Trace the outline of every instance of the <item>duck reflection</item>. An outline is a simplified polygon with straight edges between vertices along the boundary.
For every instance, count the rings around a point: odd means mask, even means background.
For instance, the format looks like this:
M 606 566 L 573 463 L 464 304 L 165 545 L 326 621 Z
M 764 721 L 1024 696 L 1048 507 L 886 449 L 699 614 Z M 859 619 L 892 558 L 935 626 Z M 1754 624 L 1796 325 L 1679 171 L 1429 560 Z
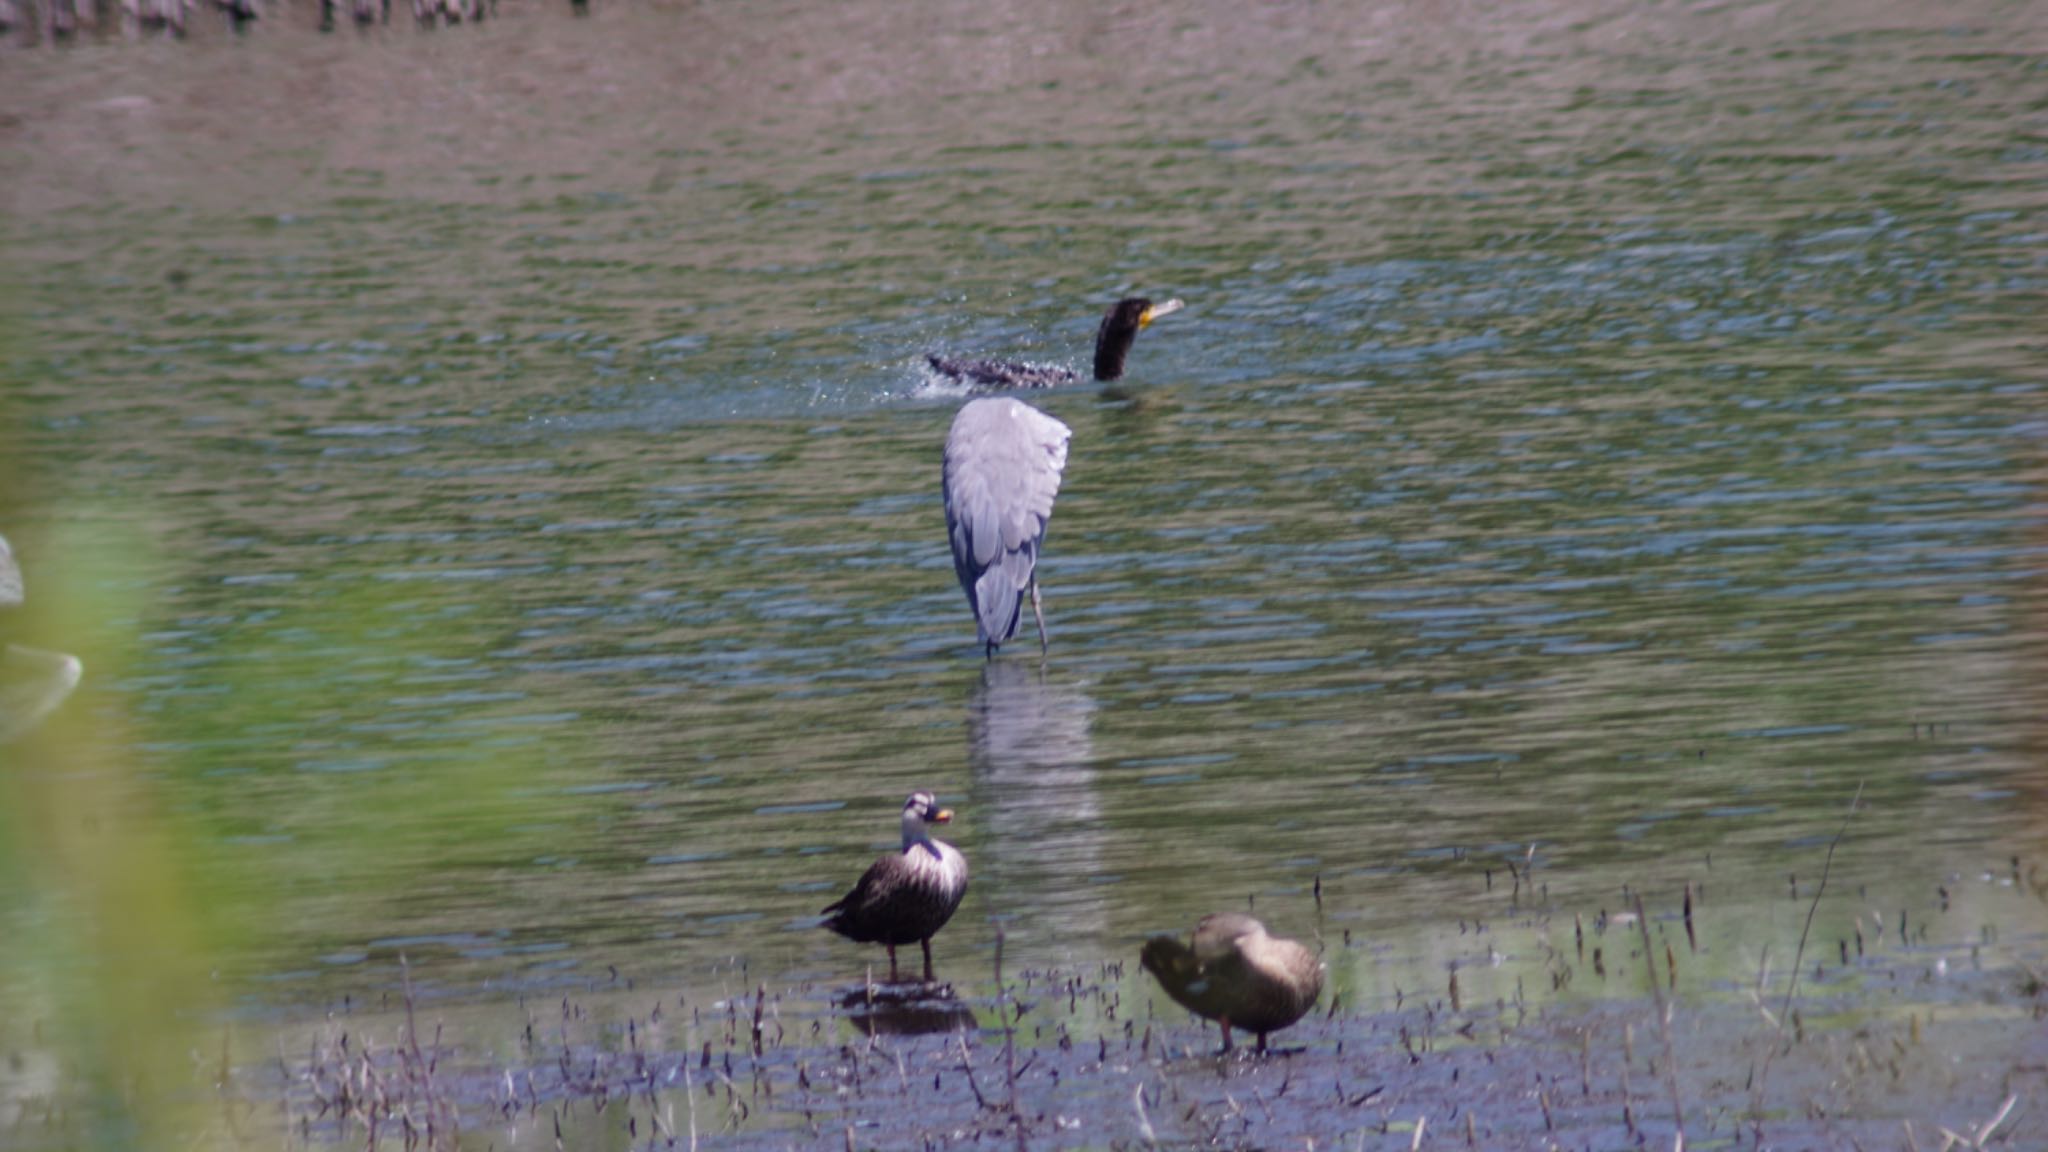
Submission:
M 967 1004 L 953 997 L 950 989 L 935 990 L 927 986 L 909 985 L 873 985 L 846 992 L 837 1003 L 856 1028 L 869 1035 L 921 1035 L 960 1032 L 976 1027 L 975 1015 Z
M 1025 913 L 1038 944 L 1059 936 L 1102 939 L 1106 925 L 1106 904 L 1094 880 L 1104 875 L 1106 839 L 1096 781 L 1092 728 L 1096 704 L 1078 681 L 1051 676 L 1031 661 L 995 661 L 984 664 L 966 702 L 973 798 L 979 812 L 976 864 L 988 892 L 1002 892 L 1006 912 Z
M 61 705 L 81 680 L 83 666 L 76 658 L 64 653 L 47 651 L 12 642 L 12 633 L 20 626 L 17 618 L 25 598 L 22 574 L 4 537 L 0 537 L 0 746 L 28 734 Z

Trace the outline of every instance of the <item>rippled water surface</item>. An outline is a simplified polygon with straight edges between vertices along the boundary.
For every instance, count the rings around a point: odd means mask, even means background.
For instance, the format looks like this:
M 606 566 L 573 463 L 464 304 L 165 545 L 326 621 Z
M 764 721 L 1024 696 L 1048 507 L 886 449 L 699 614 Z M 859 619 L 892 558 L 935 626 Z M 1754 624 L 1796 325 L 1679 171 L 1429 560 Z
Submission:
M 809 924 L 894 834 L 902 795 L 926 786 L 955 806 L 976 885 L 938 956 L 982 973 L 999 923 L 1022 962 L 1086 961 L 1250 896 L 1275 921 L 1306 931 L 1318 877 L 1327 919 L 1370 940 L 1450 941 L 1515 866 L 1558 905 L 1616 903 L 1623 886 L 1783 908 L 1787 873 L 1812 876 L 1859 783 L 1866 795 L 1835 866 L 1915 894 L 2043 848 L 2042 292 L 2048 287 L 2048 27 L 2027 4 L 1370 6 L 597 5 L 587 17 L 507 0 L 497 21 L 425 35 L 405 26 L 317 33 L 312 11 L 281 10 L 241 37 L 202 25 L 183 43 L 112 38 L 0 53 L 0 187 L 5 189 L 5 530 L 53 599 L 92 540 L 128 541 L 90 580 L 130 609 L 65 644 L 87 656 L 79 712 L 150 770 L 151 804 L 202 829 L 209 899 L 263 911 L 228 973 L 251 1003 L 308 1006 L 386 976 L 401 950 L 436 987 L 539 986 L 620 969 L 680 981 L 737 957 L 756 975 L 844 980 L 874 958 Z M 919 376 L 923 351 L 989 351 L 1082 365 L 1102 307 L 1138 292 L 1190 302 L 1141 337 L 1127 382 L 1032 397 L 1074 429 L 1072 456 L 1043 566 L 1051 658 L 1022 643 L 985 663 L 948 563 L 938 496 L 938 449 L 956 404 Z

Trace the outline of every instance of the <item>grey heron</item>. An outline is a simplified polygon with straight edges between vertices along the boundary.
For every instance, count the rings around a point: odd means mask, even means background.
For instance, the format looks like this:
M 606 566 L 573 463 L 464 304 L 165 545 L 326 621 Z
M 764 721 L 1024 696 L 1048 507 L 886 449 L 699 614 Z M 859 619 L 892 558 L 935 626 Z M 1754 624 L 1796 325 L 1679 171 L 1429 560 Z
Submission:
M 1035 569 L 1067 458 L 1071 431 L 1064 423 L 1012 397 L 972 399 L 956 415 L 945 443 L 942 478 L 945 515 L 956 575 L 977 620 L 977 640 L 990 658 L 1019 628 L 1024 597 L 1029 596 L 1044 653 L 1049 648 Z M 1093 367 L 1098 382 L 1120 379 L 1136 334 L 1158 318 L 1185 307 L 1178 298 L 1156 305 L 1144 298 L 1127 298 L 1110 307 L 1099 326 Z M 931 357 L 934 370 L 977 386 L 1046 387 L 1073 379 L 1073 372 L 997 361 L 950 361 Z

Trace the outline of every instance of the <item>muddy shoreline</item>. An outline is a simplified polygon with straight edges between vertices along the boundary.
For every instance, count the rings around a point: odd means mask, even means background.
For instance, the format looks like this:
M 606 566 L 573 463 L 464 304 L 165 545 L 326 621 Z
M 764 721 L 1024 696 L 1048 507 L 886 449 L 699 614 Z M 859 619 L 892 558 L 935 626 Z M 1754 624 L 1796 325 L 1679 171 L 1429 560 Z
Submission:
M 405 978 L 373 1008 L 353 1004 L 316 1027 L 285 1030 L 298 1041 L 275 1061 L 238 1068 L 227 1109 L 244 1112 L 238 1126 L 282 1125 L 295 1147 L 440 1146 L 456 1131 L 462 1147 L 831 1148 L 1432 1147 L 1672 1148 L 1682 1123 L 1686 1147 L 1943 1147 L 1949 1133 L 1994 1147 L 2025 1147 L 2048 1121 L 2048 935 L 1969 927 L 1938 912 L 1904 938 L 1860 915 L 1849 934 L 1809 940 L 1796 989 L 1786 998 L 1790 945 L 1741 982 L 1705 976 L 1701 952 L 1736 946 L 1720 933 L 1692 952 L 1678 907 L 1650 921 L 1547 912 L 1472 930 L 1493 962 L 1448 970 L 1443 985 L 1359 1001 L 1328 993 L 1307 1020 L 1275 1037 L 1278 1053 L 1217 1052 L 1218 1031 L 1172 1006 L 1131 959 L 1017 972 L 929 987 L 763 982 L 717 999 L 641 985 L 620 973 L 576 991 L 443 1009 L 408 1000 Z M 1376 963 L 1365 943 L 1328 941 L 1332 967 Z M 2003 883 L 2001 898 L 2037 904 L 2022 884 Z
M 884 986 L 861 980 L 863 949 L 832 944 L 830 971 L 772 976 L 737 956 L 686 981 L 619 970 L 481 987 L 455 979 L 430 951 L 371 956 L 320 1019 L 246 1008 L 217 1023 L 218 1049 L 193 1053 L 180 1124 L 211 1147 L 426 1149 L 936 1147 L 1649 1148 L 1691 1147 L 1850 1148 L 2038 1147 L 2048 1112 L 2048 935 L 2039 925 L 2048 890 L 2019 865 L 1939 878 L 1927 899 L 1877 891 L 1840 875 L 1821 895 L 1793 883 L 1774 907 L 1690 906 L 1683 891 L 1629 910 L 1522 907 L 1491 922 L 1457 920 L 1448 938 L 1369 941 L 1315 915 L 1313 937 L 1332 976 L 1320 1003 L 1266 1055 L 1218 1051 L 1218 1030 L 1175 1006 L 1130 956 L 1004 971 L 1000 956 L 939 944 L 941 984 Z M 0 1063 L 0 1129 L 19 1150 L 77 1146 L 95 1134 L 94 1092 L 54 1050 L 28 1044 Z

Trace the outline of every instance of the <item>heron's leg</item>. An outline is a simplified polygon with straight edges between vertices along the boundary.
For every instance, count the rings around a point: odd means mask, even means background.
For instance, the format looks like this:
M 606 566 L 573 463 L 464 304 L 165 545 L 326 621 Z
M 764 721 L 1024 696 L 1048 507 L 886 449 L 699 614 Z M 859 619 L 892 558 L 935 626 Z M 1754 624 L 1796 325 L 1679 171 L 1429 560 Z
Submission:
M 930 944 L 930 938 L 921 941 L 924 963 L 924 981 L 928 984 L 934 983 L 934 976 Z
M 890 981 L 892 985 L 898 982 L 896 953 L 894 945 L 885 945 L 888 954 L 890 965 Z
M 1041 652 L 1042 656 L 1048 653 L 1049 648 L 1045 623 L 1039 590 L 1034 572 L 1030 580 L 1029 587 L 1032 604 L 1041 641 Z

